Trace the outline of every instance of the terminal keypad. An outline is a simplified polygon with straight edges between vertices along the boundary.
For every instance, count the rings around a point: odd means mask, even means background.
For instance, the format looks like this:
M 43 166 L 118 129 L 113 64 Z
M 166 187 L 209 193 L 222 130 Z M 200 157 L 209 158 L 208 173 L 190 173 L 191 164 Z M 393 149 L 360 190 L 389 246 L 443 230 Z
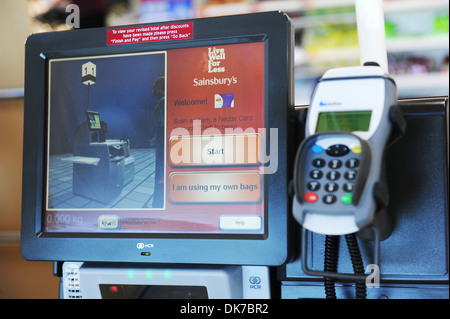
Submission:
M 348 205 L 352 204 L 352 195 L 354 190 L 356 178 L 360 163 L 361 144 L 355 145 L 333 144 L 324 149 L 319 144 L 314 144 L 309 151 L 305 167 L 308 171 L 305 176 L 305 183 L 304 200 L 308 203 L 313 203 L 320 202 L 327 205 L 333 205 L 340 203 L 344 205 Z

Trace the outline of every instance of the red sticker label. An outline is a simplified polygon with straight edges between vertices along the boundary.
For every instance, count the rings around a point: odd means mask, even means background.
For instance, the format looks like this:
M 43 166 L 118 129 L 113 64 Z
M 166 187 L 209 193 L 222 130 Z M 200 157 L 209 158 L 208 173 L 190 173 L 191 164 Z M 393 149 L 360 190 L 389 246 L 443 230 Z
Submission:
M 193 22 L 188 22 L 186 23 L 171 24 L 161 25 L 143 26 L 123 28 L 111 29 L 107 30 L 107 45 L 131 44 L 136 43 L 140 43 L 164 41 L 174 40 L 193 39 Z

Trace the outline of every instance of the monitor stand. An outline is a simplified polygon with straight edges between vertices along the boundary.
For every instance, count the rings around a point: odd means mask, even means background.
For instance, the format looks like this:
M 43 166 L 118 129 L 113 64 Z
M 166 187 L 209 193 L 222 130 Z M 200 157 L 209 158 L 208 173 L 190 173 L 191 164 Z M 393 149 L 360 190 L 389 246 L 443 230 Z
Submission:
M 64 262 L 62 266 L 62 274 L 60 286 L 60 298 L 65 299 L 209 299 L 270 299 L 270 287 L 269 268 L 265 266 L 186 265 L 126 264 L 85 263 L 81 262 Z

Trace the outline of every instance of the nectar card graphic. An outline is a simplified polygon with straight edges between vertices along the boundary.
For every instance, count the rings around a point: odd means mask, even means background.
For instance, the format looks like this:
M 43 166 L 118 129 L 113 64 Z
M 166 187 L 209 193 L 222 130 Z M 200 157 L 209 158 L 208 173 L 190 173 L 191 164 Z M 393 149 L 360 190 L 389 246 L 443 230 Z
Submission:
M 233 108 L 234 106 L 234 94 L 215 94 L 215 108 Z

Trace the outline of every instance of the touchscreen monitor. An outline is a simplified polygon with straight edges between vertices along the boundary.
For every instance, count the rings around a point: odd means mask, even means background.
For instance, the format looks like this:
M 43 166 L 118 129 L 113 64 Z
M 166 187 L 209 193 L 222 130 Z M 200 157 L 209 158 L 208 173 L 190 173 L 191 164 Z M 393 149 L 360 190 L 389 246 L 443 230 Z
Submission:
M 24 153 L 24 183 L 22 253 L 29 259 L 55 260 L 248 264 L 281 264 L 287 257 L 287 192 L 289 124 L 288 120 L 292 106 L 291 85 L 292 33 L 289 19 L 280 12 L 247 15 L 32 35 L 27 42 Z M 40 121 L 37 127 L 30 124 L 32 116 Z

